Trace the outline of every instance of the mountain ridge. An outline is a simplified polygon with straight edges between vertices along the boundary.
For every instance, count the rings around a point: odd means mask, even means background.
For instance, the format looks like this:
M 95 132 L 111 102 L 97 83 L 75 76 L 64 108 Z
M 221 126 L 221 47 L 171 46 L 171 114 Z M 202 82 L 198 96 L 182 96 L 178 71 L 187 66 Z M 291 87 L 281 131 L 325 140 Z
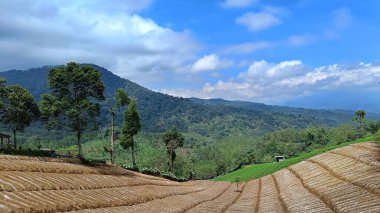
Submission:
M 312 126 L 332 126 L 351 121 L 353 115 L 352 111 L 340 111 L 308 109 L 287 107 L 268 105 L 259 103 L 242 101 L 229 101 L 221 99 L 208 100 L 204 99 L 175 97 L 150 90 L 134 82 L 116 75 L 104 68 L 93 64 L 85 64 L 92 66 L 97 69 L 102 73 L 102 79 L 106 87 L 104 95 L 108 98 L 112 98 L 118 88 L 122 88 L 126 90 L 129 95 L 137 99 L 142 120 L 143 130 L 149 132 L 161 132 L 173 126 L 184 132 L 195 132 L 207 136 L 211 135 L 221 137 L 233 134 L 239 135 L 246 134 L 260 134 L 278 129 L 289 128 L 302 128 Z M 41 94 L 49 92 L 47 85 L 47 78 L 49 69 L 56 66 L 44 66 L 39 68 L 33 68 L 26 70 L 12 70 L 0 72 L 0 77 L 5 78 L 8 84 L 20 84 L 29 90 L 38 101 Z M 104 102 L 102 105 L 102 113 L 99 119 L 104 127 L 108 121 L 107 106 Z M 118 112 L 118 117 L 120 123 L 121 117 L 121 112 Z M 375 117 L 377 115 L 369 115 Z

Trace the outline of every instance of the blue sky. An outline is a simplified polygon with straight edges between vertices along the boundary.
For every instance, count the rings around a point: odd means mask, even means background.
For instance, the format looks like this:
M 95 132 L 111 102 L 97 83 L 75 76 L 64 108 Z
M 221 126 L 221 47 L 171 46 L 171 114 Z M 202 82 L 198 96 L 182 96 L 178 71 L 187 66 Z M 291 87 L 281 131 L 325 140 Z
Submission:
M 195 0 L 188 1 L 168 0 L 86 0 L 78 1 L 15 0 L 0 2 L 0 70 L 21 69 L 66 63 L 72 61 L 97 64 L 106 68 L 118 75 L 132 80 L 153 90 L 177 96 L 208 98 L 222 98 L 232 100 L 245 100 L 272 104 L 320 108 L 366 109 L 372 111 L 380 111 L 380 101 L 377 95 L 380 91 L 380 50 L 380 27 L 380 1 L 332 0 L 328 1 L 312 0 Z

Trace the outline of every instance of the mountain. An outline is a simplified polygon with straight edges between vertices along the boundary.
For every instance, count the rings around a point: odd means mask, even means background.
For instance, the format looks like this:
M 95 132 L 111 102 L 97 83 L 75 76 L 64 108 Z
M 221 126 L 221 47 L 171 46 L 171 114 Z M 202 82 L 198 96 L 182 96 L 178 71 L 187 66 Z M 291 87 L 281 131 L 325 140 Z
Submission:
M 347 109 L 341 108 L 343 109 L 336 109 L 328 105 L 324 105 L 330 107 L 327 109 L 323 108 L 323 105 L 318 103 L 316 104 L 320 107 L 313 109 L 311 103 L 309 104 L 309 108 L 284 106 L 268 105 L 261 103 L 252 102 L 244 101 L 232 101 L 221 99 L 201 99 L 192 97 L 190 100 L 197 104 L 210 105 L 215 105 L 213 106 L 222 105 L 248 109 L 255 110 L 263 112 L 282 112 L 288 114 L 300 115 L 305 115 L 317 117 L 330 117 L 331 120 L 327 121 L 328 122 L 335 119 L 335 122 L 339 123 L 343 121 L 347 122 L 348 120 L 352 119 L 352 115 L 354 114 L 354 111 Z M 367 118 L 371 120 L 376 120 L 380 118 L 380 114 L 373 112 L 367 112 Z
M 150 132 L 161 132 L 173 126 L 184 132 L 194 132 L 202 135 L 209 136 L 223 137 L 229 135 L 261 134 L 265 132 L 291 127 L 300 128 L 311 126 L 332 126 L 351 121 L 354 112 L 342 110 L 321 110 L 274 106 L 257 103 L 238 101 L 228 101 L 220 99 L 205 100 L 193 98 L 183 98 L 175 97 L 152 91 L 126 79 L 122 78 L 99 66 L 90 64 L 102 73 L 102 79 L 106 87 L 105 95 L 108 99 L 112 99 L 117 89 L 122 88 L 126 90 L 130 96 L 134 97 L 137 101 L 142 121 L 143 131 Z M 8 84 L 20 84 L 29 90 L 38 101 L 40 98 L 41 94 L 49 92 L 47 85 L 48 70 L 53 66 L 45 66 L 40 68 L 35 68 L 27 70 L 13 70 L 0 72 L 0 77 L 5 78 Z M 109 125 L 109 118 L 106 101 L 102 105 L 102 113 L 99 119 L 101 126 Z M 117 118 L 120 123 L 121 119 L 121 112 L 118 112 Z

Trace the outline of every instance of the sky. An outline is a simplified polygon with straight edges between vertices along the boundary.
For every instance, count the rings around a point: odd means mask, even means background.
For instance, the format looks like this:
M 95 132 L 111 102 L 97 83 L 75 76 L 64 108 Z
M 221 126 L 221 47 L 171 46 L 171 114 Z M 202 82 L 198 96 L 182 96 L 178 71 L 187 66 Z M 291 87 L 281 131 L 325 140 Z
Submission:
M 25 69 L 50 65 L 58 65 L 73 61 L 81 63 L 93 63 L 106 68 L 114 73 L 155 91 L 182 97 L 217 98 L 232 100 L 243 100 L 271 104 L 315 108 L 324 108 L 363 109 L 371 111 L 380 111 L 380 40 L 380 1 L 332 0 L 192 0 L 185 1 L 167 0 L 0 0 L 0 70 Z

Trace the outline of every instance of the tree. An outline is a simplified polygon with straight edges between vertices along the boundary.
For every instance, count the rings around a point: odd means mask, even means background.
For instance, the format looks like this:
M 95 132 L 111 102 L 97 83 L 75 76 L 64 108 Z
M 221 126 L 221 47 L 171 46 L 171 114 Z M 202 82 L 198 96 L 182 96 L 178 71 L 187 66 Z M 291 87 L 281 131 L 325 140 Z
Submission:
M 366 112 L 363 110 L 359 110 L 355 112 L 355 115 L 354 120 L 358 122 L 358 127 L 360 136 L 364 136 L 365 130 L 365 120 Z
M 141 128 L 140 117 L 137 109 L 137 105 L 135 101 L 134 100 L 130 100 L 128 107 L 124 112 L 123 120 L 123 124 L 121 133 L 122 133 L 120 144 L 122 145 L 124 149 L 131 147 L 132 155 L 132 161 L 133 167 L 136 167 L 135 152 L 135 145 L 134 136 L 139 132 Z
M 176 128 L 173 128 L 167 132 L 163 135 L 163 141 L 165 144 L 167 148 L 167 153 L 169 157 L 169 172 L 172 172 L 173 168 L 173 163 L 175 159 L 176 155 L 175 151 L 178 147 L 182 147 L 184 144 L 184 137 L 178 132 L 177 132 Z
M 100 115 L 100 107 L 98 101 L 104 100 L 104 86 L 101 77 L 101 72 L 90 66 L 83 66 L 74 62 L 71 62 L 64 66 L 55 68 L 49 70 L 48 81 L 48 85 L 51 90 L 51 94 L 43 94 L 40 103 L 40 107 L 42 114 L 42 118 L 45 124 L 48 128 L 57 127 L 66 127 L 76 132 L 78 151 L 79 157 L 82 157 L 81 142 L 82 134 L 89 122 L 95 122 L 95 118 Z
M 17 145 L 17 141 L 16 134 L 17 130 L 23 132 L 26 127 L 30 126 L 31 122 L 39 116 L 39 110 L 34 98 L 29 91 L 22 87 L 18 85 L 6 86 L 3 93 L 1 111 L 1 121 L 5 124 L 9 126 L 13 133 L 14 149 L 16 149 Z
M 115 118 L 116 110 L 119 108 L 128 104 L 130 100 L 127 94 L 124 90 L 120 89 L 119 88 L 116 92 L 115 97 L 115 102 L 113 103 L 109 103 L 109 111 L 111 115 L 111 144 L 110 148 L 105 147 L 105 150 L 110 153 L 111 157 L 111 163 L 114 164 L 115 141 Z
M 3 108 L 3 101 L 6 97 L 6 85 L 5 87 L 6 80 L 2 78 L 0 78 L 0 110 L 4 109 Z M 0 111 L 1 114 L 3 112 L 1 111 Z

